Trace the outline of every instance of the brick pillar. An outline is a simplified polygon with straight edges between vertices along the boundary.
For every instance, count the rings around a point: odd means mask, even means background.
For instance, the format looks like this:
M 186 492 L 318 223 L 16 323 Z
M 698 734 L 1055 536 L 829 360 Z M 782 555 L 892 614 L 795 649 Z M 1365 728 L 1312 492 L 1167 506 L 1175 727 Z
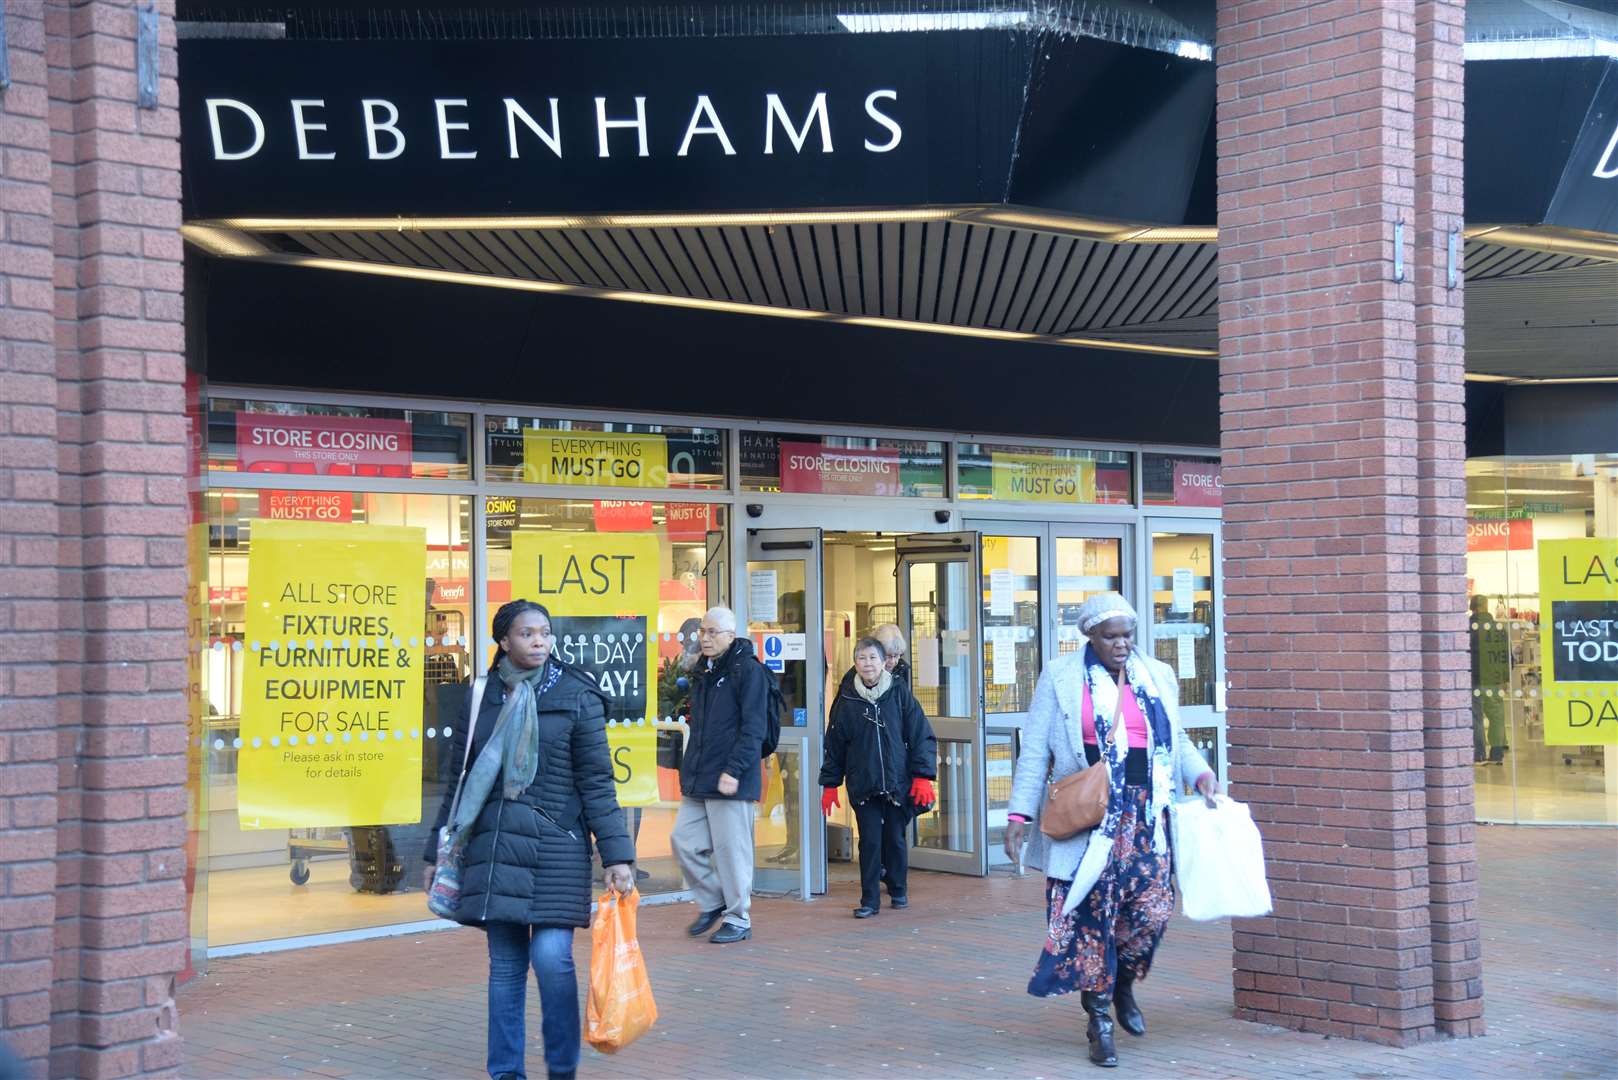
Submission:
M 1416 308 L 1417 480 L 1421 600 L 1428 857 L 1435 1025 L 1440 1033 L 1477 1036 L 1484 1033 L 1473 788 L 1473 750 L 1466 606 L 1464 320 L 1459 233 L 1463 227 L 1464 49 L 1464 4 L 1455 0 L 1418 0 L 1415 11 L 1415 156 L 1414 275 Z M 1451 236 L 1456 237 L 1454 266 L 1450 260 Z
M 56 470 L 56 373 L 51 212 L 51 142 L 43 18 L 38 6 L 7 4 L 7 39 L 12 85 L 0 93 L 0 1031 L 12 1052 L 41 1068 L 50 1048 L 57 800 L 56 631 L 60 624 L 58 480 Z
M 1430 854 L 1426 784 L 1459 776 L 1450 766 L 1429 770 L 1426 708 L 1450 705 L 1441 727 L 1454 723 L 1452 679 L 1465 663 L 1454 622 L 1454 583 L 1428 580 L 1446 568 L 1461 510 L 1451 484 L 1458 454 L 1459 294 L 1424 293 L 1417 317 L 1416 5 L 1219 0 L 1217 45 L 1221 391 L 1228 649 L 1230 779 L 1266 832 L 1276 913 L 1234 929 L 1237 1016 L 1305 1030 L 1404 1045 L 1435 1034 L 1431 857 L 1450 881 L 1468 875 L 1473 858 L 1440 813 L 1438 854 Z M 1460 34 L 1460 3 L 1419 0 L 1434 31 Z M 1436 68 L 1426 83 L 1436 109 L 1458 93 L 1459 71 L 1441 79 Z M 1404 222 L 1404 280 L 1395 280 L 1395 234 Z M 1440 918 L 1453 919 L 1460 891 L 1444 891 Z M 1442 193 L 1458 196 L 1458 164 Z M 1423 528 L 1424 510 L 1451 516 Z M 1433 751 L 1442 766 L 1451 733 Z M 1427 328 L 1418 364 L 1418 326 Z
M 136 109 L 135 6 L 121 0 L 7 6 L 7 26 L 14 83 L 0 98 L 0 447 L 0 844 L 0 1028 L 37 1075 L 100 1077 L 170 1073 L 179 1062 L 172 993 L 188 940 L 183 914 L 184 708 L 184 484 L 177 90 L 171 1 L 163 8 L 160 108 Z

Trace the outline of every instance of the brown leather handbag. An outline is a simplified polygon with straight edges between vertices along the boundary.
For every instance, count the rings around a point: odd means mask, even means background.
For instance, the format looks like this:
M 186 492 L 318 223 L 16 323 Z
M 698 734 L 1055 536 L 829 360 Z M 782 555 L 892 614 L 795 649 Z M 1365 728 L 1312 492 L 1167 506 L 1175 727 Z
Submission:
M 1110 776 L 1105 754 L 1100 762 L 1049 784 L 1046 800 L 1040 816 L 1040 831 L 1052 840 L 1065 840 L 1097 825 L 1106 815 L 1110 792 Z M 1112 748 L 1114 732 L 1109 732 L 1108 749 Z

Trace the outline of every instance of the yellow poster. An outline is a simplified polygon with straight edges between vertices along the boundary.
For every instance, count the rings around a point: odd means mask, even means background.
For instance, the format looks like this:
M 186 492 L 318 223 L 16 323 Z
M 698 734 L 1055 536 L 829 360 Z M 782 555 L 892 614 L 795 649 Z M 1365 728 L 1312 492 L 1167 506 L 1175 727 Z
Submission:
M 626 805 L 647 805 L 625 791 L 621 765 L 629 762 L 636 783 L 647 783 L 648 802 L 656 802 L 655 738 L 643 763 L 638 749 L 620 761 L 619 747 L 637 747 L 642 729 L 650 736 L 653 730 L 624 722 L 656 719 L 658 655 L 655 643 L 662 559 L 657 536 L 651 533 L 594 533 L 529 530 L 512 533 L 512 597 L 539 602 L 551 613 L 557 657 L 584 670 L 608 698 L 609 740 L 613 743 L 620 801 Z
M 992 484 L 992 499 L 1060 503 L 1090 503 L 1095 501 L 1095 474 L 1093 461 L 1030 454 L 993 452 L 991 456 Z
M 654 805 L 660 801 L 656 765 L 657 731 L 646 721 L 618 722 L 614 721 L 606 729 L 612 756 L 617 798 L 620 806 L 631 807 Z
M 1541 665 L 1544 736 L 1546 745 L 1618 745 L 1618 538 L 1549 540 L 1539 542 Z
M 536 483 L 643 488 L 666 488 L 668 484 L 667 439 L 662 434 L 568 431 L 547 429 L 524 429 L 523 434 L 524 461 L 523 480 Z
M 244 830 L 414 823 L 421 817 L 423 683 L 421 630 L 425 609 L 425 531 L 415 528 L 256 519 L 250 550 L 237 818 Z

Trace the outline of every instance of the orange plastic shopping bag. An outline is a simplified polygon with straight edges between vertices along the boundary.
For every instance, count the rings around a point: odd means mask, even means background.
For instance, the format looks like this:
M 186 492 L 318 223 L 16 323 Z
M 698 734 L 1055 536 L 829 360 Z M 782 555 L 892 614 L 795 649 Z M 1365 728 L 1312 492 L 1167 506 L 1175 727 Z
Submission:
M 657 1019 L 657 1010 L 637 938 L 638 890 L 621 897 L 610 888 L 600 897 L 591 931 L 592 941 L 590 988 L 587 1009 L 587 1041 L 598 1051 L 611 1054 L 629 1045 L 651 1028 Z

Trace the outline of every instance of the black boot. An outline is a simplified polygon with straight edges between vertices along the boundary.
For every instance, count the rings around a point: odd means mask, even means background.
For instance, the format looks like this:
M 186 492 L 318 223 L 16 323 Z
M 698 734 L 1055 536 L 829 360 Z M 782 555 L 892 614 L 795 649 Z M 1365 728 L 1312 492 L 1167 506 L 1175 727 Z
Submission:
M 1118 1061 L 1114 1041 L 1114 1023 L 1110 1011 L 1113 1001 L 1113 994 L 1090 991 L 1081 991 L 1081 1002 L 1090 1019 L 1086 1031 L 1089 1046 L 1089 1060 L 1098 1066 L 1110 1068 L 1116 1066 Z
M 1133 994 L 1134 975 L 1119 971 L 1114 996 L 1115 1009 L 1118 1022 L 1126 1032 L 1136 1037 L 1143 1036 L 1146 1031 L 1145 1021 Z

